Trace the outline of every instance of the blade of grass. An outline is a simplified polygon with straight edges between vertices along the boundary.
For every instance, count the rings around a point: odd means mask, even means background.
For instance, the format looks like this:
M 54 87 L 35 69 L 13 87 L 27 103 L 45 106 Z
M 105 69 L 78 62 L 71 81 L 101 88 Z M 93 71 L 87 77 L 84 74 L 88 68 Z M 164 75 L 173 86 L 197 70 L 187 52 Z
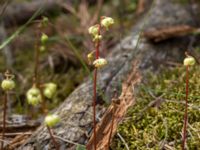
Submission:
M 34 19 L 42 13 L 43 6 L 41 6 L 32 16 L 25 24 L 20 27 L 9 37 L 1 44 L 0 45 L 0 51 L 2 49 L 7 45 L 21 33 Z

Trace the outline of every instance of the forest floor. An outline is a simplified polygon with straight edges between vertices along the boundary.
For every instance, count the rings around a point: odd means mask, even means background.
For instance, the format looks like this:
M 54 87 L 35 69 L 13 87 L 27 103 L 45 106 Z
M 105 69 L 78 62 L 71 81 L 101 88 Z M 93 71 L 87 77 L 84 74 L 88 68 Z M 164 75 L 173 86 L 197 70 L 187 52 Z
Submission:
M 185 69 L 180 62 L 174 62 L 174 67 L 168 68 L 163 68 L 159 74 L 153 74 L 149 72 L 148 79 L 143 81 L 139 88 L 136 98 L 136 103 L 128 111 L 127 115 L 122 121 L 110 147 L 114 150 L 133 149 L 143 150 L 147 148 L 152 150 L 167 149 L 172 150 L 181 149 L 181 144 L 185 98 Z M 88 20 L 93 19 L 90 14 L 94 14 L 96 10 L 94 6 L 88 7 L 85 2 L 75 6 L 78 9 L 76 14 L 58 12 L 49 18 L 52 25 L 48 26 L 43 32 L 49 35 L 48 50 L 42 53 L 40 60 L 40 69 L 39 74 L 43 83 L 50 81 L 57 83 L 58 87 L 58 92 L 53 101 L 49 100 L 46 103 L 49 110 L 59 106 L 72 91 L 82 83 L 92 70 L 88 64 L 86 57 L 87 53 L 92 50 L 92 44 L 86 28 L 84 18 Z M 13 49 L 12 54 L 14 63 L 12 67 L 16 76 L 18 86 L 15 91 L 16 99 L 11 98 L 12 102 L 9 103 L 10 114 L 18 114 L 9 116 L 11 120 L 18 119 L 18 125 L 10 127 L 7 135 L 7 139 L 10 143 L 10 149 L 14 149 L 15 146 L 20 146 L 24 141 L 41 123 L 41 116 L 42 112 L 40 107 L 36 108 L 27 117 L 33 119 L 27 124 L 23 124 L 24 120 L 29 109 L 33 109 L 26 103 L 26 90 L 32 86 L 32 80 L 34 72 L 34 49 L 38 39 L 35 30 L 37 30 L 37 21 L 26 28 L 24 32 L 11 43 L 10 49 Z M 116 24 L 111 33 L 102 44 L 103 50 L 102 56 L 107 55 L 112 47 L 127 35 L 138 18 L 137 13 L 141 13 L 142 5 L 138 11 L 137 0 L 129 1 L 114 0 L 104 3 L 100 14 L 104 14 L 109 15 L 116 19 Z M 187 145 L 189 149 L 193 150 L 200 148 L 200 79 L 200 70 L 198 63 L 196 67 L 190 67 L 189 104 L 188 136 Z M 3 53 L 0 57 L 0 68 L 1 72 L 5 71 L 6 61 L 6 57 Z M 9 35 L 18 29 L 18 25 L 7 30 Z M 194 50 L 199 54 L 199 46 Z M 83 17 L 76 17 L 81 13 Z M 180 1 L 184 4 L 186 0 Z M 26 127 L 24 135 L 24 127 Z

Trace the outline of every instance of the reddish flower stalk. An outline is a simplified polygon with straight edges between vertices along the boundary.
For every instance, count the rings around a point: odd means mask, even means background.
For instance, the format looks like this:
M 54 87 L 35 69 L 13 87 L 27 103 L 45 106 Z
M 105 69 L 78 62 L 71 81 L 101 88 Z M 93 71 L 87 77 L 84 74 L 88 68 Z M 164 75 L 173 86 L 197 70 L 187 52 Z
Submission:
M 188 115 L 188 100 L 189 86 L 189 66 L 186 66 L 186 89 L 185 93 L 186 91 L 185 103 L 185 107 L 184 122 L 183 133 L 183 137 L 182 150 L 185 150 L 186 139 L 187 133 L 187 129 Z
M 97 89 L 96 91 L 97 84 L 96 86 L 97 82 L 97 70 L 98 72 L 97 68 L 95 68 L 94 73 L 94 79 L 93 83 L 94 81 L 93 90 L 93 124 L 94 140 L 94 149 L 97 150 L 96 143 L 96 99 L 97 95 L 96 93 Z M 95 52 L 96 56 L 96 60 L 97 59 L 99 58 L 99 54 L 100 40 L 96 40 L 98 41 L 95 43 L 96 50 Z M 101 26 L 99 23 L 98 30 L 98 35 L 100 35 Z
M 8 92 L 5 92 L 4 104 L 3 117 L 3 123 L 2 136 L 1 149 L 2 150 L 3 150 L 4 145 L 4 141 L 2 140 L 4 140 L 6 125 L 6 116 L 7 108 L 7 104 Z
M 47 128 L 51 138 L 56 149 L 57 150 L 59 150 L 59 145 L 56 141 L 54 137 L 50 127 L 48 125 Z

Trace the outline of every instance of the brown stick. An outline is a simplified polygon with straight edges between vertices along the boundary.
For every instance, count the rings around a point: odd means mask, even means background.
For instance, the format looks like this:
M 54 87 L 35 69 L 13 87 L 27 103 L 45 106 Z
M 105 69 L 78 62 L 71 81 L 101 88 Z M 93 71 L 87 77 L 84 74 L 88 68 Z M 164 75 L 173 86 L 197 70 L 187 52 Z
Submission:
M 4 144 L 3 140 L 4 140 L 5 133 L 6 123 L 6 116 L 7 106 L 8 92 L 5 92 L 4 105 L 3 118 L 3 125 L 2 136 L 1 149 L 2 150 L 3 150 Z

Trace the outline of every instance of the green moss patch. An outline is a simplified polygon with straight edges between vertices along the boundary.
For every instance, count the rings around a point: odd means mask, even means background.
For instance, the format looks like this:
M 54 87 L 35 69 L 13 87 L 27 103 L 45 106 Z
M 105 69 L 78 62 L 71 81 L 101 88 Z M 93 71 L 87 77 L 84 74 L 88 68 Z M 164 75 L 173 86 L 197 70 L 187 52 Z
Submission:
M 185 91 L 185 67 L 180 67 L 182 68 L 177 68 L 170 71 L 163 71 L 162 74 L 156 75 L 148 75 L 148 82 L 144 83 L 140 88 L 140 91 L 137 96 L 137 100 L 136 105 L 129 109 L 127 116 L 121 125 L 119 126 L 118 131 L 125 141 L 130 149 L 144 150 L 145 149 L 157 150 L 162 149 L 181 149 L 182 139 L 182 133 L 184 113 Z M 187 145 L 189 149 L 198 149 L 200 146 L 200 70 L 199 65 L 195 67 L 190 69 L 189 99 L 188 122 L 188 130 Z M 116 150 L 126 149 L 124 142 L 116 135 L 112 144 L 112 148 Z

